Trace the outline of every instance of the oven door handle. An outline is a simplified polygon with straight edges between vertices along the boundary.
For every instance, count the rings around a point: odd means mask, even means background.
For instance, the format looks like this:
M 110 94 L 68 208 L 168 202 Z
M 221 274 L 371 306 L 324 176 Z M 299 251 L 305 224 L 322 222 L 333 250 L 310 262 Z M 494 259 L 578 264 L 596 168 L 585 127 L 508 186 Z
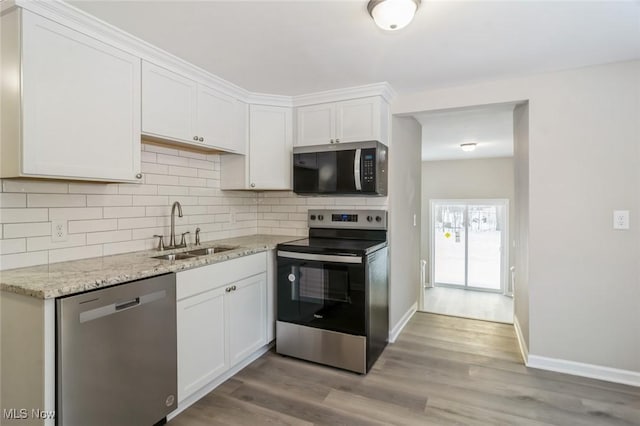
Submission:
M 296 259 L 302 260 L 321 261 L 337 263 L 359 264 L 362 263 L 362 257 L 355 255 L 343 254 L 345 255 L 327 255 L 307 253 L 284 251 L 279 250 L 277 253 L 277 257 Z

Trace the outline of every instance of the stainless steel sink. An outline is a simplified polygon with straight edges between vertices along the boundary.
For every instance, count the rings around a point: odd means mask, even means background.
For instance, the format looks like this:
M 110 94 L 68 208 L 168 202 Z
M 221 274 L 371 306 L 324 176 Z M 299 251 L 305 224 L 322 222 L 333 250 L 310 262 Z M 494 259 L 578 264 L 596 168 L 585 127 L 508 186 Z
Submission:
M 214 247 L 198 249 L 187 251 L 185 253 L 195 256 L 209 255 L 211 254 L 218 253 L 235 249 L 237 247 L 218 246 L 220 247 Z
M 224 246 L 215 247 L 196 249 L 192 250 L 178 253 L 170 254 L 166 254 L 152 257 L 155 259 L 167 260 L 171 261 L 187 259 L 193 258 L 198 256 L 209 255 L 223 252 L 235 249 L 238 247 Z
M 196 257 L 196 255 L 189 254 L 185 253 L 177 253 L 173 254 L 168 254 L 157 256 L 153 256 L 153 258 L 157 259 L 174 261 L 175 260 L 189 259 L 190 258 Z

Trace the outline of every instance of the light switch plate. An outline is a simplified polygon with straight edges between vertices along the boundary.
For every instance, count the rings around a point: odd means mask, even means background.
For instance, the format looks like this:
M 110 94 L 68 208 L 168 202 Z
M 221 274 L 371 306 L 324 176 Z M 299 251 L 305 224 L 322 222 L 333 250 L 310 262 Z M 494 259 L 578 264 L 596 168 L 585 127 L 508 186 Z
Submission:
M 613 228 L 617 230 L 628 230 L 630 225 L 629 224 L 629 210 L 617 210 L 613 212 Z

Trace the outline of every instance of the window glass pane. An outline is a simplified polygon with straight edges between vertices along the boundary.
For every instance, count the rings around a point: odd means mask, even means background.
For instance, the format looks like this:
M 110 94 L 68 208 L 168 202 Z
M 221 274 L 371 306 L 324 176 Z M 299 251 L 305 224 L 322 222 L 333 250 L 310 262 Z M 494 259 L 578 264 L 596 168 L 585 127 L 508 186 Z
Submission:
M 501 286 L 501 245 L 504 222 L 504 207 L 494 205 L 469 205 L 468 248 L 468 286 L 487 289 L 500 290 Z
M 435 251 L 434 282 L 442 284 L 465 285 L 465 232 L 464 219 L 465 205 L 454 205 L 438 204 L 435 209 L 435 216 L 434 221 L 435 225 L 434 234 Z

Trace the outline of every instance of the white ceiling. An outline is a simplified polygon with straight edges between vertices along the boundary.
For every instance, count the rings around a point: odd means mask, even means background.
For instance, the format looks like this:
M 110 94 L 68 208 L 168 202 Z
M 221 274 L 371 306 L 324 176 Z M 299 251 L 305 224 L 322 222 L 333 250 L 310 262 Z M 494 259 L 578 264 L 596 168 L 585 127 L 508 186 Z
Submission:
M 516 104 L 499 104 L 493 105 L 420 113 L 413 116 L 422 124 L 422 161 L 471 159 L 513 156 L 513 111 Z M 459 144 L 477 142 L 476 151 L 470 152 L 463 152 Z
M 76 6 L 145 40 L 246 89 L 256 92 L 291 95 L 387 81 L 400 93 L 416 89 L 477 81 L 640 58 L 640 2 L 634 0 L 618 1 L 467 1 L 423 1 L 413 22 L 404 30 L 388 33 L 377 28 L 366 12 L 367 0 L 282 1 L 90 1 L 72 1 Z

